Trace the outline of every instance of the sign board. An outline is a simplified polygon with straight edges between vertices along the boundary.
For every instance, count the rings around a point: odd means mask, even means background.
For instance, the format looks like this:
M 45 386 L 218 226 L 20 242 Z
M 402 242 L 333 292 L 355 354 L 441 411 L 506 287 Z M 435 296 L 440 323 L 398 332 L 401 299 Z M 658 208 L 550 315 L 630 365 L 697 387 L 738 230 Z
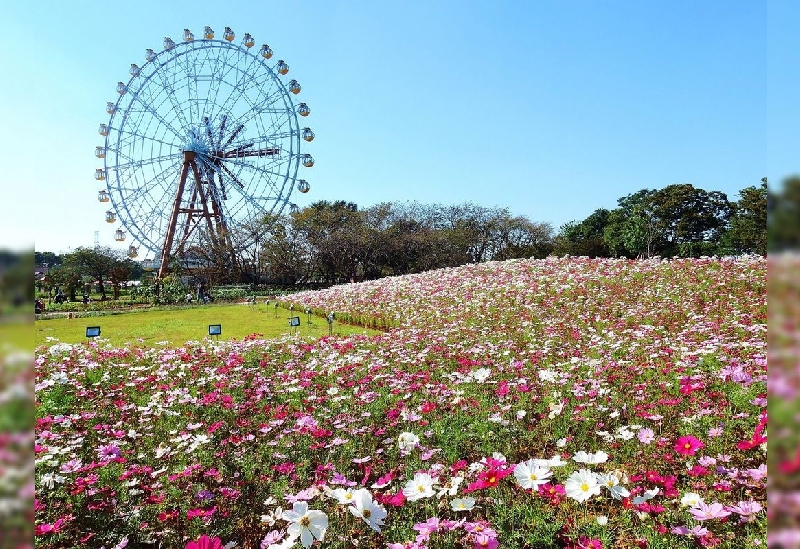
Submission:
M 86 337 L 89 338 L 96 337 L 100 336 L 101 330 L 100 326 L 89 326 L 91 327 L 86 327 Z
M 289 325 L 292 327 L 297 327 L 301 325 L 300 318 L 301 317 L 290 317 L 289 320 Z
M 209 335 L 221 335 L 221 331 L 222 331 L 220 323 L 215 325 L 209 325 L 208 330 Z

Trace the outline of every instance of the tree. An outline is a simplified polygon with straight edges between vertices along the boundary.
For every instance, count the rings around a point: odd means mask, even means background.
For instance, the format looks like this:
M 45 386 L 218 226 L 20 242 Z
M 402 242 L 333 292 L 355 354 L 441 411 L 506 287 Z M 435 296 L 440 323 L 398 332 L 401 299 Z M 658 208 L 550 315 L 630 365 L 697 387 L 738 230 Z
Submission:
M 61 256 L 49 251 L 45 252 L 35 251 L 35 265 L 46 265 L 49 267 L 53 267 L 60 264 L 62 259 Z
M 492 256 L 492 260 L 503 260 L 521 258 L 544 258 L 553 252 L 554 246 L 552 226 L 548 223 L 535 223 L 524 216 L 507 217 L 500 218 L 497 232 L 498 240 L 498 247 Z
M 294 215 L 279 217 L 268 224 L 263 243 L 260 248 L 259 262 L 261 271 L 267 279 L 274 283 L 293 284 L 307 282 L 311 279 L 314 261 L 314 252 L 302 233 L 296 225 Z
M 355 203 L 342 201 L 331 202 L 319 201 L 293 215 L 295 227 L 314 249 L 315 269 L 323 280 L 333 283 L 342 280 L 355 280 L 358 276 L 359 265 L 366 255 L 369 243 L 364 230 L 364 218 Z
M 83 278 L 81 272 L 75 265 L 66 264 L 62 264 L 50 269 L 46 278 L 46 284 L 45 288 L 48 292 L 52 289 L 60 289 L 66 293 L 70 301 L 75 301 L 77 290 L 81 288 L 83 284 Z
M 113 252 L 110 248 L 90 248 L 80 247 L 64 257 L 63 265 L 70 267 L 83 276 L 89 277 L 92 283 L 97 283 L 101 292 L 102 300 L 107 299 L 104 282 L 107 277 L 114 263 L 115 259 Z
M 569 222 L 561 227 L 555 241 L 554 253 L 561 255 L 569 254 L 574 256 L 607 257 L 609 253 L 609 249 L 604 240 L 604 231 L 609 222 L 610 211 L 604 208 L 599 208 L 581 222 Z
M 696 188 L 690 184 L 673 184 L 658 190 L 644 189 L 617 200 L 620 207 L 610 212 L 603 239 L 612 255 L 624 255 L 628 257 L 675 256 L 696 256 L 714 252 L 731 215 L 732 208 L 725 194 L 717 191 L 709 192 Z
M 649 198 L 655 191 L 643 189 L 617 200 L 619 207 L 610 211 L 607 217 L 607 222 L 603 230 L 603 241 L 613 256 L 633 257 L 650 255 L 654 244 L 659 238 L 659 228 L 653 215 Z
M 783 181 L 782 189 L 777 193 L 768 193 L 768 250 L 777 251 L 789 248 L 797 249 L 800 245 L 800 176 L 793 176 Z
M 109 271 L 109 279 L 112 284 L 114 292 L 114 300 L 118 300 L 120 296 L 120 287 L 129 280 L 134 268 L 134 262 L 126 258 L 124 259 L 117 259 L 112 265 Z
M 739 200 L 732 205 L 733 212 L 727 229 L 721 239 L 720 248 L 723 253 L 734 254 L 748 253 L 752 254 L 765 255 L 767 251 L 768 196 L 767 177 L 761 179 L 760 187 L 750 186 L 739 191 Z

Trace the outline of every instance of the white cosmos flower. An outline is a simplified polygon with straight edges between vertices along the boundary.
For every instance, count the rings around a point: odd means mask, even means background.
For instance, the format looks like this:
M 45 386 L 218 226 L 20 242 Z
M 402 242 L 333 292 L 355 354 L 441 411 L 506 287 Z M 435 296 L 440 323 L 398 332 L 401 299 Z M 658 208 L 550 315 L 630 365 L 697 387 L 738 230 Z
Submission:
M 681 498 L 680 502 L 682 506 L 694 507 L 698 507 L 700 503 L 704 503 L 703 499 L 698 493 L 688 492 Z
M 534 464 L 539 466 L 548 468 L 564 466 L 568 462 L 563 461 L 560 455 L 555 454 L 552 458 L 548 459 L 534 459 L 532 460 Z
M 613 498 L 619 500 L 630 495 L 630 492 L 625 487 L 621 485 L 618 476 L 613 473 L 605 473 L 597 475 L 597 477 L 599 482 L 610 491 Z
M 349 510 L 355 517 L 360 518 L 372 529 L 379 533 L 383 524 L 383 520 L 387 515 L 385 508 L 379 504 L 373 501 L 371 494 L 366 489 L 359 489 Z
M 402 432 L 398 437 L 398 445 L 401 451 L 406 452 L 413 450 L 419 442 L 419 437 L 413 433 L 409 432 Z
M 623 440 L 629 440 L 633 438 L 635 436 L 633 432 L 628 429 L 624 427 L 618 429 L 617 433 L 616 438 Z
M 456 498 L 451 501 L 451 509 L 456 512 L 461 511 L 468 511 L 474 508 L 475 499 L 471 497 L 467 497 L 463 498 Z
M 331 491 L 329 495 L 336 499 L 339 504 L 350 504 L 354 502 L 359 492 L 366 491 L 367 490 L 362 488 L 360 489 L 354 490 L 351 488 L 338 488 Z
M 600 494 L 601 487 L 594 473 L 586 469 L 581 469 L 578 471 L 574 472 L 569 476 L 564 485 L 565 491 L 567 496 L 579 502 L 586 502 L 591 496 Z
M 65 481 L 65 477 L 61 475 L 49 472 L 42 475 L 39 480 L 39 484 L 49 489 L 52 489 L 56 483 L 62 483 Z
M 604 526 L 608 524 L 608 517 L 604 515 L 598 515 L 596 518 L 597 525 Z
M 660 492 L 660 488 L 656 488 L 649 490 L 645 491 L 641 496 L 636 496 L 631 499 L 632 503 L 636 505 L 643 503 L 651 499 L 655 496 Z
M 323 538 L 328 525 L 328 517 L 324 512 L 317 510 L 308 510 L 308 503 L 303 501 L 293 503 L 293 510 L 289 511 L 284 511 L 282 515 L 283 520 L 291 522 L 287 530 L 289 536 L 295 539 L 299 538 L 304 548 L 310 547 L 315 538 L 321 541 Z
M 561 414 L 563 410 L 564 404 L 560 403 L 556 404 L 552 403 L 548 405 L 549 409 L 548 418 L 552 419 Z
M 471 373 L 471 377 L 476 381 L 480 383 L 484 382 L 490 376 L 491 370 L 482 367 L 478 369 Z
M 606 462 L 608 459 L 608 454 L 603 451 L 599 451 L 593 454 L 589 454 L 584 451 L 579 451 L 574 455 L 572 459 L 576 462 L 580 463 L 593 464 L 598 464 Z
M 535 489 L 540 485 L 547 483 L 552 475 L 552 471 L 548 468 L 537 465 L 532 458 L 516 465 L 513 471 L 513 473 L 519 485 L 525 489 Z
M 434 481 L 428 473 L 415 473 L 413 480 L 409 480 L 403 489 L 403 493 L 408 501 L 414 501 L 428 497 L 430 497 L 434 495 L 433 487 Z
M 456 493 L 459 486 L 465 478 L 460 476 L 451 477 L 451 478 L 444 486 L 443 485 L 437 494 L 437 498 L 446 495 L 454 496 Z

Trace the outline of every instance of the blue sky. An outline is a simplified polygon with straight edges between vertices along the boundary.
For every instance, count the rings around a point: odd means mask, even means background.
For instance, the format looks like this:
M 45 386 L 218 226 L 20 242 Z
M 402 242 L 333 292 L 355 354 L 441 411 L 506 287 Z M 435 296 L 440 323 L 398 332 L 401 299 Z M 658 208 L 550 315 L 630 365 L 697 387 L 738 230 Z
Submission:
M 349 200 L 364 208 L 384 200 L 452 204 L 468 202 L 501 207 L 558 229 L 564 222 L 583 219 L 598 207 L 614 208 L 617 198 L 639 190 L 687 182 L 704 189 L 724 191 L 734 201 L 739 190 L 769 176 L 772 184 L 797 170 L 798 37 L 792 35 L 791 22 L 800 20 L 798 2 L 594 1 L 503 2 L 485 1 L 331 2 L 143 1 L 105 4 L 85 2 L 23 8 L 20 3 L 4 8 L 7 46 L 0 50 L 0 62 L 15 84 L 0 87 L 0 145 L 10 159 L 2 175 L 11 198 L 4 209 L 2 245 L 60 252 L 94 243 L 94 231 L 100 231 L 100 244 L 118 247 L 97 197 L 95 146 L 102 143 L 96 127 L 108 119 L 104 104 L 116 99 L 115 83 L 128 78 L 129 63 L 143 64 L 146 47 L 160 51 L 164 35 L 179 41 L 186 26 L 200 36 L 205 25 L 253 34 L 257 44 L 268 43 L 304 88 L 297 99 L 308 103 L 313 113 L 305 120 L 317 136 L 306 148 L 317 164 L 303 174 L 312 186 L 308 195 L 291 195 L 301 208 L 317 200 Z

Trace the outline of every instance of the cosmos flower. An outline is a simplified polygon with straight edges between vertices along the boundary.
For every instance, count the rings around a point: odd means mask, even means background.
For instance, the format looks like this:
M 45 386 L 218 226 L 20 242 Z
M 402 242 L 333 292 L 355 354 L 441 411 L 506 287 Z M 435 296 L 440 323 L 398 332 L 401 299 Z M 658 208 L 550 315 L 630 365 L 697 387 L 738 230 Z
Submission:
M 409 432 L 402 432 L 398 437 L 398 445 L 401 452 L 409 452 L 415 448 L 419 442 L 419 437 L 413 433 Z
M 387 515 L 385 508 L 379 504 L 373 501 L 372 496 L 367 490 L 362 489 L 357 491 L 356 495 L 353 500 L 353 505 L 348 509 L 354 516 L 361 519 L 372 529 L 379 533 L 383 524 L 383 520 Z
M 682 497 L 680 501 L 681 505 L 691 507 L 697 507 L 701 503 L 703 503 L 703 498 L 699 494 L 692 492 L 686 492 Z
M 451 509 L 456 512 L 461 511 L 468 511 L 474 508 L 475 499 L 471 497 L 466 497 L 462 498 L 456 498 L 451 501 Z
M 644 444 L 649 444 L 653 442 L 655 438 L 654 430 L 647 428 L 642 428 L 637 432 L 637 437 L 640 442 Z
M 689 509 L 689 512 L 698 520 L 702 521 L 712 519 L 723 518 L 731 514 L 731 512 L 726 510 L 722 504 L 716 502 L 709 505 L 701 501 L 697 506 Z
M 289 536 L 295 539 L 299 538 L 304 548 L 310 547 L 314 540 L 323 540 L 328 524 L 328 517 L 324 512 L 317 510 L 308 510 L 308 503 L 304 501 L 294 503 L 292 510 L 283 511 L 282 519 L 291 522 L 288 528 L 288 532 Z
M 223 547 L 221 539 L 217 537 L 211 538 L 203 533 L 197 540 L 188 542 L 185 549 L 222 549 Z
M 402 491 L 403 494 L 408 501 L 414 501 L 433 496 L 434 494 L 433 485 L 436 483 L 428 473 L 415 473 L 413 480 L 408 481 Z
M 688 435 L 686 436 L 682 436 L 678 438 L 674 445 L 675 452 L 682 455 L 694 455 L 697 451 L 705 446 L 702 442 L 693 436 Z
M 599 483 L 608 489 L 614 499 L 619 500 L 629 496 L 630 492 L 625 487 L 621 485 L 619 477 L 613 473 L 603 473 L 596 476 Z
M 586 469 L 582 469 L 572 473 L 568 478 L 564 484 L 564 488 L 567 496 L 579 502 L 584 502 L 594 495 L 598 495 L 601 491 L 601 487 L 595 474 Z
M 515 466 L 513 473 L 519 485 L 525 489 L 536 489 L 537 486 L 547 483 L 552 475 L 552 470 L 535 464 L 533 460 L 529 460 L 520 463 Z
M 599 451 L 593 454 L 589 454 L 584 451 L 579 451 L 572 457 L 573 461 L 580 463 L 593 464 L 598 464 L 606 462 L 608 459 L 608 454 L 603 451 Z

